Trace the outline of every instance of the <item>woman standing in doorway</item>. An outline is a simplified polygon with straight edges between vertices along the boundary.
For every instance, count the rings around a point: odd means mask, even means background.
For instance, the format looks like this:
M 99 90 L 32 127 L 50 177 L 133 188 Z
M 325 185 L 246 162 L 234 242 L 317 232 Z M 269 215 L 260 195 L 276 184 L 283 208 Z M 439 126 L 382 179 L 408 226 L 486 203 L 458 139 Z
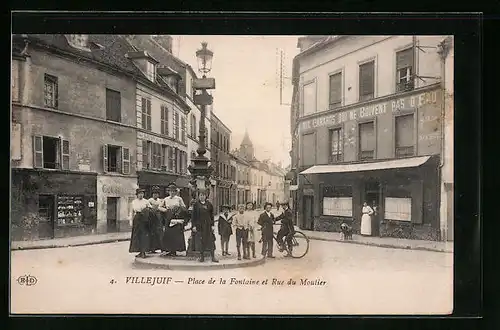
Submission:
M 374 212 L 372 208 L 368 205 L 366 201 L 363 204 L 362 212 L 361 225 L 361 235 L 366 236 L 371 236 L 372 232 L 371 226 L 372 216 Z

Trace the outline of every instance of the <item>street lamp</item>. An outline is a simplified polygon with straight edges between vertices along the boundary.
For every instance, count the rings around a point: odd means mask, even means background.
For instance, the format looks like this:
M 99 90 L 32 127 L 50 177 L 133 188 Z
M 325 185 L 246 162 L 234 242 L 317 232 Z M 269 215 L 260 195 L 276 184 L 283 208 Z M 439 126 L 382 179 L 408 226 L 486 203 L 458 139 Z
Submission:
M 211 70 L 211 64 L 213 57 L 213 52 L 207 48 L 207 42 L 202 42 L 202 48 L 195 52 L 198 62 L 198 70 L 204 76 L 193 80 L 193 88 L 200 93 L 194 94 L 194 104 L 200 107 L 199 141 L 197 151 L 197 156 L 192 159 L 192 163 L 188 168 L 192 178 L 190 182 L 193 188 L 193 198 L 197 198 L 200 190 L 206 190 L 208 198 L 210 183 L 210 176 L 213 171 L 213 167 L 207 163 L 211 162 L 205 155 L 207 150 L 205 145 L 206 137 L 205 119 L 206 115 L 206 106 L 212 104 L 213 100 L 212 95 L 208 94 L 207 90 L 215 89 L 215 79 L 205 77 Z M 199 252 L 199 240 L 196 234 L 192 232 L 188 244 L 187 255 L 197 255 Z

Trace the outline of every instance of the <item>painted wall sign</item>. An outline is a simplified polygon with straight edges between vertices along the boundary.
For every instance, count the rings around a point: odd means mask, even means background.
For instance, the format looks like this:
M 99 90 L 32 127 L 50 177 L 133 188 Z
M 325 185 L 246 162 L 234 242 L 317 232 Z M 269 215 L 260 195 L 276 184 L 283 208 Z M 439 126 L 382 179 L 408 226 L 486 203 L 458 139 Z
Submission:
M 404 110 L 408 110 L 438 103 L 438 91 L 431 91 L 405 97 L 368 105 L 320 117 L 307 120 L 301 123 L 302 130 L 320 127 L 340 124 L 349 121 L 372 117 L 376 117 L 388 113 L 392 113 Z

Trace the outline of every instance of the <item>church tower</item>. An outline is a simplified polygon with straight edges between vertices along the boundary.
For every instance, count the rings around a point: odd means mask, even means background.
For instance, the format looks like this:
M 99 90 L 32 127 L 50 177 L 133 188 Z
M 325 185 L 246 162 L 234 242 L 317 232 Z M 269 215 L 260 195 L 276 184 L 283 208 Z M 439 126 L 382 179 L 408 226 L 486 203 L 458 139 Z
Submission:
M 250 161 L 254 160 L 254 149 L 253 144 L 251 141 L 247 130 L 245 130 L 245 134 L 242 141 L 240 145 L 240 153 L 243 158 L 248 161 Z

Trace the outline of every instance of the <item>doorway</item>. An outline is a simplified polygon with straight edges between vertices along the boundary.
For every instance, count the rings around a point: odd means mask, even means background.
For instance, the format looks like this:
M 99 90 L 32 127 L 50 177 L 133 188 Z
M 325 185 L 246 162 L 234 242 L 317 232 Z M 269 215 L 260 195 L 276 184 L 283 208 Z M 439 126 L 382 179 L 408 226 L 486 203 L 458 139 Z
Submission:
M 107 200 L 107 232 L 117 232 L 118 230 L 117 224 L 118 206 L 118 198 L 116 197 L 108 197 Z
M 313 196 L 304 196 L 304 197 L 303 221 L 304 229 L 313 231 L 314 229 L 314 210 L 313 205 L 314 207 L 314 201 Z
M 54 210 L 55 206 L 55 199 L 54 195 L 39 195 L 38 212 L 40 217 L 38 229 L 38 234 L 40 239 L 54 239 L 54 222 L 55 214 Z
M 374 210 L 374 214 L 372 216 L 372 223 L 371 221 L 372 229 L 372 236 L 380 236 L 380 217 L 381 193 L 381 187 L 379 181 L 369 181 L 365 183 L 365 194 L 363 202 L 367 202 L 370 207 Z

